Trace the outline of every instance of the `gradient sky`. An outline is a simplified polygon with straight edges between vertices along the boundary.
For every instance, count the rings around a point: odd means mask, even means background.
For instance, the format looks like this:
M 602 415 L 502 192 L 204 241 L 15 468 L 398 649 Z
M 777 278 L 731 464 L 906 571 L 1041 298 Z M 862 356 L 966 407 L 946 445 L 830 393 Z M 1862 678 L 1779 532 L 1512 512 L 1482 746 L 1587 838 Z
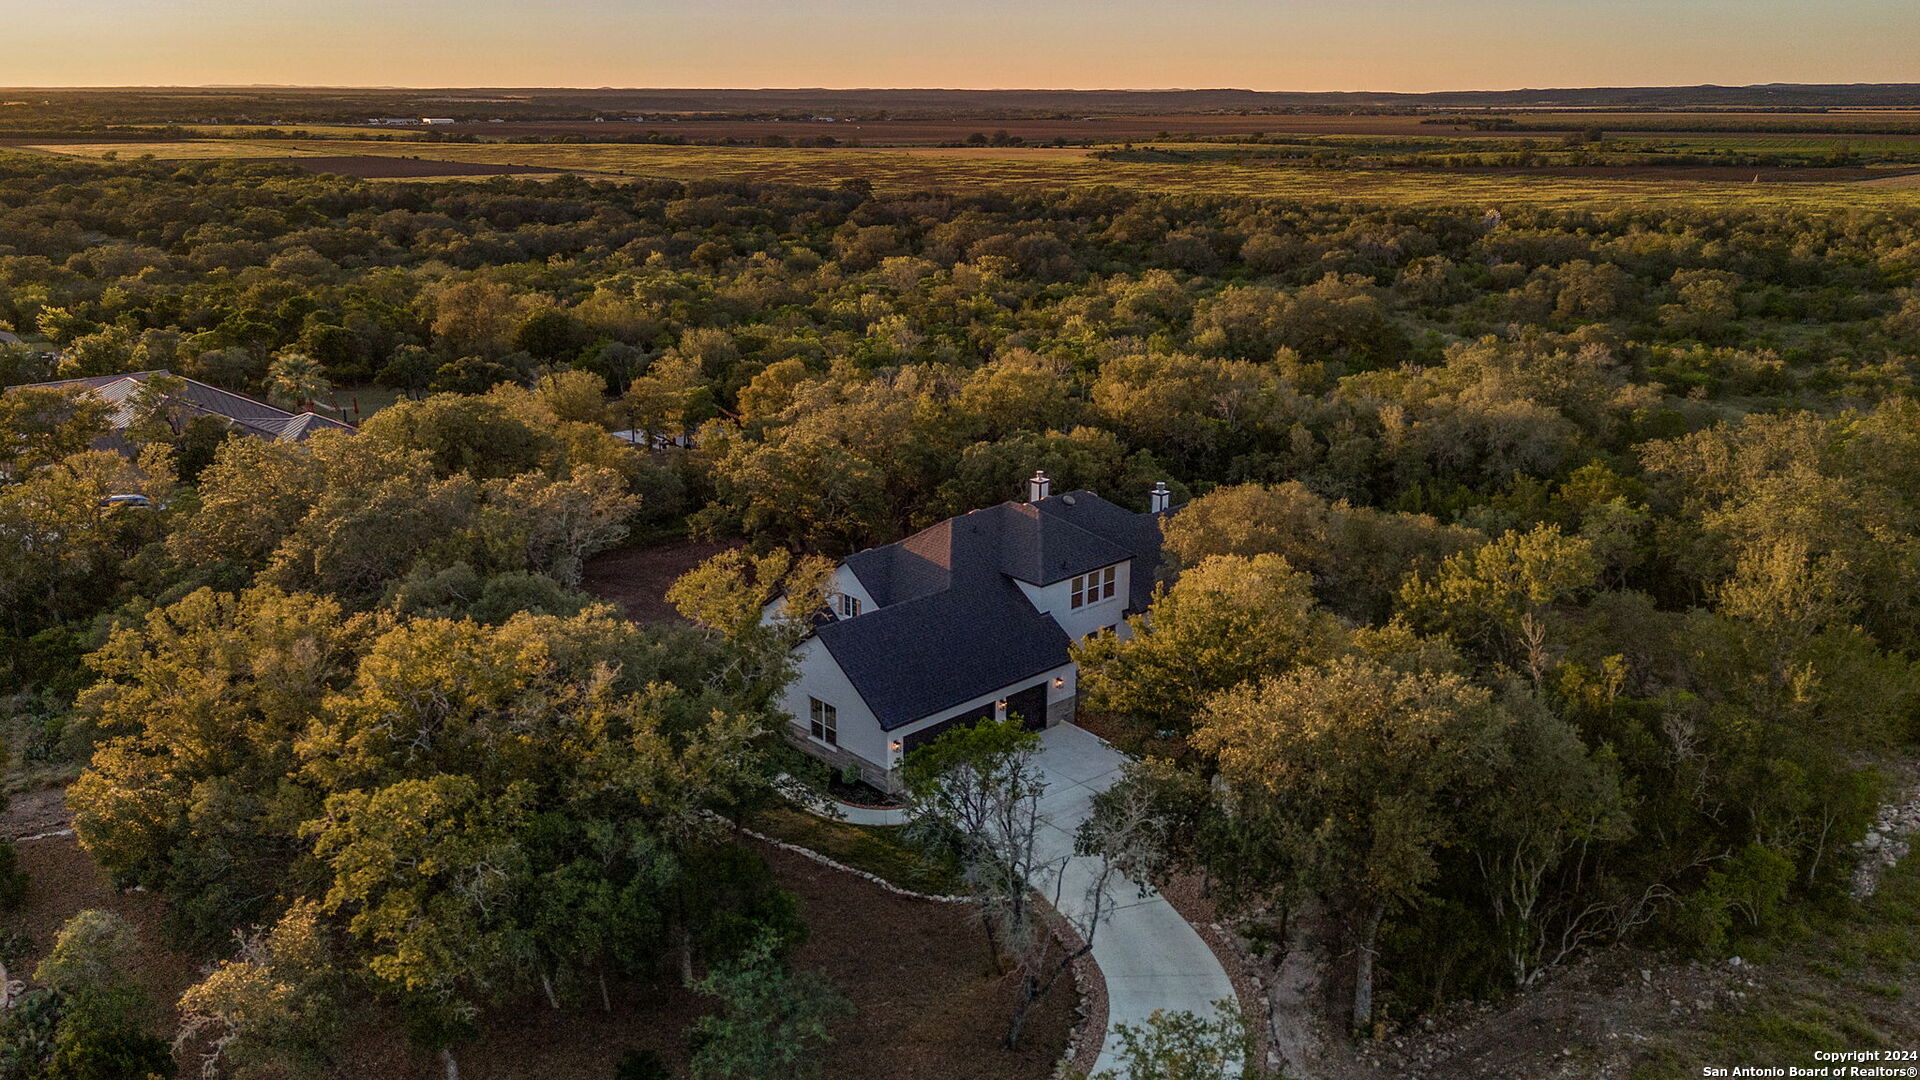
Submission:
M 255 83 L 420 86 L 1215 88 L 1287 90 L 1401 90 L 1783 82 L 1920 82 L 1920 0 L 1103 0 L 712 0 L 684 3 L 623 0 L 0 0 L 0 85 L 51 86 Z

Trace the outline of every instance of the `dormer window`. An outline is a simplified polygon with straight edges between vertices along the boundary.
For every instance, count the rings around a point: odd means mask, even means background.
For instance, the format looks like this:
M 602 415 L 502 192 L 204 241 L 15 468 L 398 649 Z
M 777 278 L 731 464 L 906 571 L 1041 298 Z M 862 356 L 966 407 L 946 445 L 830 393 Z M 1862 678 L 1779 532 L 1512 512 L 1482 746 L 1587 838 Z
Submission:
M 862 614 L 862 601 L 856 597 L 844 594 L 841 596 L 840 611 L 842 618 L 852 618 Z
M 1078 609 L 1114 597 L 1117 590 L 1117 565 L 1072 578 L 1071 608 Z

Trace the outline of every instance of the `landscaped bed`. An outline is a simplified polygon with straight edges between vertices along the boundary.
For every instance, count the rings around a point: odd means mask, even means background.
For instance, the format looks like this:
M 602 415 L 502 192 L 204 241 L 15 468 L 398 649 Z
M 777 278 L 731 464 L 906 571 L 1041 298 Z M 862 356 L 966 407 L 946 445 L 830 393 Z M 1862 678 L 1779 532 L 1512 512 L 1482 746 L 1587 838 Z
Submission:
M 1072 986 L 1063 984 L 1030 1014 L 1020 1049 L 1009 1052 L 998 1045 L 1011 1013 L 1013 986 L 992 970 L 984 937 L 969 906 L 911 899 L 793 853 L 757 843 L 784 886 L 797 894 L 812 936 L 796 957 L 796 966 L 827 971 L 855 1007 L 854 1015 L 837 1022 L 821 1075 L 839 1080 L 1036 1080 L 1049 1075 L 1066 1045 L 1076 1003 Z M 480 1037 L 458 1051 L 465 1080 L 606 1080 L 629 1049 L 654 1049 L 683 1076 L 686 1058 L 684 1034 L 708 1002 L 669 981 L 649 987 L 615 986 L 611 1013 L 588 1001 L 556 1013 L 536 994 L 514 1007 L 493 1010 L 480 1020 Z M 36 960 L 66 916 L 85 907 L 108 907 L 134 920 L 148 946 L 141 954 L 142 976 L 165 1005 L 196 977 L 192 960 L 161 945 L 165 905 L 147 893 L 116 893 L 70 837 L 22 844 L 22 861 L 35 880 L 26 908 L 8 922 L 33 938 Z M 388 1024 L 356 1023 L 335 1076 L 438 1080 L 439 1062 L 410 1050 Z M 198 1066 L 183 1061 L 182 1076 Z
M 964 887 L 956 864 L 935 862 L 903 841 L 898 827 L 857 825 L 840 821 L 832 821 L 789 806 L 766 810 L 749 822 L 749 827 L 780 841 L 804 847 L 842 864 L 883 879 L 900 888 L 919 893 L 943 896 L 960 894 Z

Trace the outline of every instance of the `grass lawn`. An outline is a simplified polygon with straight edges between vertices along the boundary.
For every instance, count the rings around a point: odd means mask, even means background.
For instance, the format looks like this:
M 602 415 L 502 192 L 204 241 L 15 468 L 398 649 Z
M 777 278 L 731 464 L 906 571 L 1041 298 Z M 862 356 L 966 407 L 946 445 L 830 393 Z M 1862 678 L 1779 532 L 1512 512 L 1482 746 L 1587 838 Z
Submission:
M 902 841 L 899 827 L 864 826 L 828 820 L 797 809 L 781 807 L 766 811 L 747 824 L 755 830 L 789 843 L 805 847 L 844 865 L 876 875 L 900 887 L 932 895 L 954 895 L 962 892 L 963 884 L 956 864 L 931 862 L 923 853 Z
M 403 390 L 368 384 L 335 387 L 327 397 L 329 403 L 340 411 L 326 414 L 357 424 L 381 410 L 390 406 L 405 397 Z

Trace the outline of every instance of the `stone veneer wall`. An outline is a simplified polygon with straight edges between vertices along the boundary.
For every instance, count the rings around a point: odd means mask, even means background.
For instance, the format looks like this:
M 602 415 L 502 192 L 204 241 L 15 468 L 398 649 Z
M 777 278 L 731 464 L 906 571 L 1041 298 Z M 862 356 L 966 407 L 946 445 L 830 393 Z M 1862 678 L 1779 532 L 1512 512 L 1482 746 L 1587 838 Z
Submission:
M 825 762 L 836 770 L 851 768 L 857 771 L 863 781 L 884 792 L 897 795 L 901 789 L 897 771 L 888 771 L 838 746 L 830 746 L 811 739 L 788 727 L 788 742 L 799 750 Z
M 1046 727 L 1052 727 L 1062 723 L 1071 723 L 1076 718 L 1079 695 L 1077 691 L 1074 695 L 1049 703 L 1047 711 Z

